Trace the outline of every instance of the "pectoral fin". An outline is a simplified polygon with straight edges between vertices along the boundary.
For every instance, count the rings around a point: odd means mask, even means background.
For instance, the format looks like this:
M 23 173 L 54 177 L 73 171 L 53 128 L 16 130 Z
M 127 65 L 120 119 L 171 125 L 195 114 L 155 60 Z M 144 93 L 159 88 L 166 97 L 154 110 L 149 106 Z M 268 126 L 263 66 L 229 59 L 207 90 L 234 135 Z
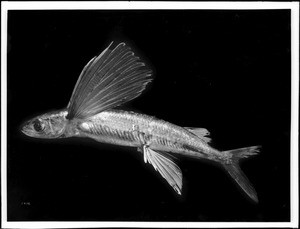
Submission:
M 73 91 L 68 107 L 68 114 L 67 119 L 80 118 L 87 118 L 105 110 L 113 108 L 131 100 L 139 96 L 151 80 L 151 70 L 147 68 L 143 62 L 137 57 L 125 43 L 121 43 L 113 48 L 109 46 L 97 57 L 95 57 L 84 67 Z
M 145 145 L 143 148 L 144 158 L 145 163 L 149 162 L 154 168 L 157 171 L 162 175 L 162 177 L 166 179 L 167 181 L 179 195 L 181 195 L 182 185 L 182 174 L 181 170 L 172 160 L 165 156 L 160 153 L 154 151 Z
M 207 129 L 203 128 L 199 128 L 185 127 L 187 130 L 191 132 L 198 137 L 207 143 L 210 143 L 211 142 L 211 138 L 207 137 L 208 136 L 210 135 L 209 131 Z

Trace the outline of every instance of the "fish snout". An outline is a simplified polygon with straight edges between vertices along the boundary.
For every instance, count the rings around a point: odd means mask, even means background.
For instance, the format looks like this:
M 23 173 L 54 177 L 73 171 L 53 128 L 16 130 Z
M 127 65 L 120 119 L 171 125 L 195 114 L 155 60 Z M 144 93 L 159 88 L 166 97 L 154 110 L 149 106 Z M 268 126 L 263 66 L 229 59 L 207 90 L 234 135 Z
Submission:
M 25 134 L 25 135 L 29 135 L 29 132 L 33 129 L 31 128 L 32 124 L 31 119 L 30 121 L 26 121 L 22 124 L 21 124 L 20 128 L 21 132 Z

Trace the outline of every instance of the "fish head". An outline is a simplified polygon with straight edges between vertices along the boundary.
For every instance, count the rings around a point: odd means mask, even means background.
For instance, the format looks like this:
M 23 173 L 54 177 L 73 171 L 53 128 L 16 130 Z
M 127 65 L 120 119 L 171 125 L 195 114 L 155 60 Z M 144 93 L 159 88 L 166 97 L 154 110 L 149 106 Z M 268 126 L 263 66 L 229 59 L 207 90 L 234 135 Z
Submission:
M 47 138 L 45 139 L 53 138 L 57 138 L 61 136 L 63 134 L 66 127 L 67 123 L 68 122 L 66 118 L 67 112 L 61 111 L 60 112 L 56 112 L 46 113 L 42 115 L 37 116 L 29 120 L 22 124 L 21 129 L 21 130 L 25 135 L 36 138 Z

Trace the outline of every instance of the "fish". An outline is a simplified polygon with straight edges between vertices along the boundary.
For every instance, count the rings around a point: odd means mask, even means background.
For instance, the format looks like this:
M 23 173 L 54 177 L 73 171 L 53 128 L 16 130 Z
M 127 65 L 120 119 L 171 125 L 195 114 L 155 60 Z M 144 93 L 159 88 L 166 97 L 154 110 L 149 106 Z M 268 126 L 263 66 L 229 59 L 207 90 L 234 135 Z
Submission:
M 145 163 L 149 163 L 168 183 L 178 195 L 182 195 L 183 177 L 182 172 L 175 159 L 182 156 L 215 162 L 223 167 L 249 198 L 258 204 L 258 198 L 255 189 L 241 169 L 239 165 L 240 160 L 258 154 L 261 146 L 253 146 L 231 150 L 221 151 L 214 148 L 210 145 L 211 140 L 209 131 L 204 128 L 182 127 L 146 114 L 118 109 L 119 106 L 138 97 L 153 79 L 153 71 L 133 52 L 131 47 L 124 42 L 116 44 L 112 41 L 99 55 L 92 58 L 84 67 L 76 83 L 67 107 L 60 110 L 44 113 L 29 120 L 22 124 L 21 131 L 26 135 L 33 138 L 52 139 L 76 137 L 81 138 L 91 138 L 98 142 L 103 143 L 136 148 L 142 156 Z

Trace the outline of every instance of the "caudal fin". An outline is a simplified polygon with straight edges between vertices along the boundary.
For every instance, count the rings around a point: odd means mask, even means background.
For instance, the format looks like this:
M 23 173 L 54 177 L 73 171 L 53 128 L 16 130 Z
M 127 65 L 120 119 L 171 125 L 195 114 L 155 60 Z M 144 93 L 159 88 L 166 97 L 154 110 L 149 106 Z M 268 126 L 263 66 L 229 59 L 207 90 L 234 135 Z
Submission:
M 226 155 L 227 161 L 226 159 L 223 163 L 224 168 L 226 169 L 231 176 L 243 190 L 253 201 L 258 202 L 258 199 L 257 194 L 254 188 L 246 176 L 242 171 L 239 166 L 239 160 L 243 158 L 246 158 L 250 156 L 255 155 L 259 152 L 259 146 L 251 146 L 253 147 L 249 147 L 232 150 L 222 152 Z

